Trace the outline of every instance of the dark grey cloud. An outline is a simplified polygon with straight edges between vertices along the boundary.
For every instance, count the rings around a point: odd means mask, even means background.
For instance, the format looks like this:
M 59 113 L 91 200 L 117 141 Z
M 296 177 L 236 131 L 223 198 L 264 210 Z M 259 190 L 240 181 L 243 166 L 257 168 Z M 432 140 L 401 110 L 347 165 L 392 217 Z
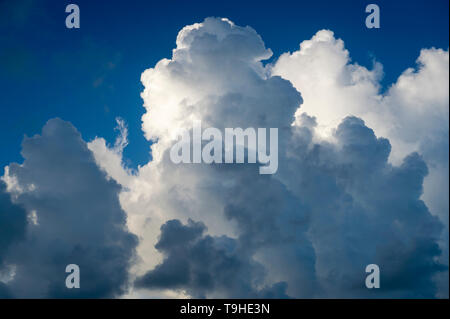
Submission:
M 10 195 L 6 190 L 6 186 L 4 182 L 0 180 L 0 275 L 7 276 L 6 272 L 8 272 L 7 266 L 4 262 L 4 258 L 8 253 L 12 246 L 17 242 L 24 239 L 27 220 L 27 217 L 25 209 L 15 204 L 11 200 Z M 7 285 L 1 281 L 0 277 L 0 298 L 11 298 L 12 295 Z
M 157 141 L 152 147 L 158 156 L 155 161 L 140 170 L 138 179 L 148 184 L 153 197 L 144 204 L 165 217 L 165 210 L 180 220 L 190 218 L 203 222 L 220 234 L 217 224 L 232 228 L 238 253 L 261 266 L 260 281 L 269 286 L 283 282 L 286 295 L 297 298 L 326 297 L 436 297 L 436 282 L 432 279 L 446 268 L 438 261 L 442 253 L 438 245 L 442 231 L 442 223 L 432 215 L 422 200 L 423 182 L 429 170 L 421 155 L 413 153 L 405 157 L 402 164 L 394 166 L 387 160 L 391 154 L 391 144 L 387 138 L 377 137 L 361 118 L 351 116 L 343 119 L 331 136 L 324 137 L 314 118 L 299 112 L 304 97 L 287 80 L 270 74 L 270 68 L 264 68 L 262 61 L 272 55 L 253 29 L 240 27 L 224 19 L 206 19 L 203 23 L 182 29 L 177 39 L 177 46 L 170 60 L 165 60 L 143 73 L 142 79 L 145 89 L 142 95 L 147 112 L 143 117 L 143 128 L 147 137 Z M 203 127 L 279 128 L 279 170 L 272 176 L 258 175 L 257 165 L 174 165 L 167 156 L 175 131 L 180 128 L 192 129 L 192 118 L 201 119 Z M 152 270 L 137 283 L 148 288 L 181 288 L 196 296 L 214 297 L 214 291 L 192 283 L 190 268 L 193 250 L 173 254 L 159 247 L 166 256 L 165 262 Z M 381 270 L 382 289 L 369 290 L 365 287 L 366 265 L 377 263 Z M 250 295 L 262 288 L 250 283 L 240 293 Z M 240 276 L 230 276 L 225 284 L 239 286 Z M 307 72 L 310 61 L 294 72 L 302 79 L 302 71 Z M 305 104 L 316 106 L 309 96 L 305 88 Z M 339 110 L 346 107 L 337 103 L 325 106 Z M 327 39 L 330 34 L 325 30 L 317 37 Z M 205 257 L 203 267 L 214 262 Z M 337 116 L 328 120 L 333 122 L 344 117 Z M 170 274 L 180 276 L 170 282 Z M 324 68 L 332 68 L 326 62 Z M 141 190 L 133 189 L 139 195 Z
M 315 126 L 314 119 L 304 115 L 303 124 L 293 135 L 293 147 L 284 165 L 280 163 L 282 180 L 299 199 L 309 212 L 310 220 L 308 235 L 315 249 L 317 277 L 326 296 L 337 297 L 396 297 L 429 298 L 436 294 L 436 285 L 432 278 L 446 268 L 436 260 L 442 253 L 438 244 L 443 227 L 438 218 L 432 215 L 421 199 L 424 178 L 428 172 L 426 164 L 419 154 L 413 153 L 406 157 L 401 165 L 397 167 L 387 163 L 391 145 L 387 139 L 376 137 L 374 133 L 360 118 L 346 117 L 334 132 L 336 144 L 311 142 Z M 364 287 L 365 266 L 372 263 L 378 264 L 381 270 L 382 289 L 370 291 Z
M 263 285 L 264 268 L 260 264 L 254 261 L 240 246 L 238 241 L 227 236 L 215 237 L 203 234 L 207 230 L 203 223 L 189 220 L 186 226 L 178 220 L 171 220 L 161 226 L 161 235 L 156 247 L 164 256 L 163 262 L 136 280 L 135 286 L 139 288 L 148 288 L 153 289 L 164 288 L 184 290 L 194 297 L 204 298 L 208 295 L 210 296 L 234 298 L 244 297 L 265 298 L 286 298 L 286 284 L 281 282 L 269 287 Z
M 433 216 L 421 199 L 424 178 L 428 172 L 426 164 L 419 154 L 413 153 L 406 157 L 401 166 L 392 166 L 388 161 L 391 146 L 386 138 L 377 138 L 361 119 L 354 117 L 345 118 L 334 132 L 335 143 L 313 142 L 316 126 L 314 118 L 303 115 L 301 126 L 282 132 L 286 147 L 281 150 L 279 175 L 258 175 L 257 165 L 203 165 L 198 170 L 206 170 L 210 182 L 207 186 L 209 196 L 224 203 L 222 212 L 209 212 L 218 216 L 222 214 L 237 225 L 239 235 L 235 239 L 205 235 L 205 225 L 191 221 L 185 226 L 176 220 L 167 222 L 161 229 L 161 236 L 156 248 L 166 256 L 163 262 L 138 280 L 136 286 L 152 289 L 181 289 L 196 297 L 226 296 L 231 297 L 279 296 L 302 298 L 320 297 L 373 298 L 430 298 L 436 295 L 436 284 L 433 278 L 447 268 L 436 259 L 443 253 L 438 244 L 443 226 L 437 217 Z M 365 286 L 365 266 L 374 263 L 380 266 L 382 289 L 368 290 Z M 179 176 L 184 169 L 193 169 L 188 165 L 174 165 L 167 161 L 163 168 Z M 263 292 L 263 285 L 270 286 L 270 291 Z
M 14 204 L 11 200 L 11 195 L 6 190 L 6 186 L 4 182 L 0 180 L 0 270 L 3 264 L 3 257 L 13 243 L 24 238 L 27 219 L 27 215 L 25 209 L 18 205 Z
M 8 263 L 16 266 L 14 279 L 8 283 L 9 289 L 16 297 L 95 298 L 114 297 L 126 292 L 129 268 L 133 260 L 138 238 L 127 231 L 126 216 L 120 205 L 118 198 L 120 186 L 106 177 L 105 173 L 98 168 L 90 151 L 78 132 L 70 123 L 57 119 L 51 119 L 44 127 L 41 135 L 24 139 L 22 147 L 23 164 L 10 164 L 9 169 L 9 176 L 13 176 L 23 191 L 16 194 L 16 202 L 26 208 L 29 214 L 34 212 L 37 220 L 28 223 L 25 239 L 17 243 L 5 258 Z M 69 264 L 78 264 L 81 271 L 81 289 L 67 289 L 65 285 L 65 267 Z

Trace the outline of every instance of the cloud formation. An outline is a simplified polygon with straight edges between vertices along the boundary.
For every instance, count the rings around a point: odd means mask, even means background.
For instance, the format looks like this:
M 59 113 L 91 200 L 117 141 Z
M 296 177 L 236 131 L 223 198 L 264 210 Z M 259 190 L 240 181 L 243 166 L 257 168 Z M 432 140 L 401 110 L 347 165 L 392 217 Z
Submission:
M 120 206 L 118 198 L 120 187 L 117 183 L 110 179 L 97 167 L 92 154 L 78 132 L 70 123 L 57 119 L 46 122 L 41 135 L 23 139 L 22 154 L 25 160 L 22 164 L 12 164 L 7 167 L 6 176 L 14 202 L 25 208 L 29 219 L 25 224 L 23 210 L 6 208 L 6 213 L 15 214 L 15 219 L 9 218 L 4 225 L 2 210 L 2 224 L 6 229 L 21 228 L 23 235 L 18 238 L 20 231 L 14 231 L 15 237 L 9 240 L 15 245 L 4 257 L 4 263 L 14 267 L 14 274 L 6 284 L 14 297 L 91 298 L 99 298 L 119 296 L 126 291 L 129 267 L 133 259 L 137 238 L 126 229 L 126 215 Z M 68 264 L 79 264 L 81 275 L 81 289 L 66 289 L 65 284 L 65 269 Z M 6 201 L 2 192 L 2 205 Z
M 59 119 L 49 120 L 41 135 L 25 139 L 23 145 L 24 164 L 9 164 L 4 175 L 7 191 L 0 189 L 0 222 L 16 226 L 17 232 L 0 234 L 1 295 L 43 297 L 108 297 L 123 296 L 130 281 L 134 283 L 132 294 L 142 296 L 240 297 L 307 298 L 319 297 L 336 298 L 429 298 L 448 295 L 448 261 L 448 158 L 448 52 L 440 49 L 423 49 L 416 69 L 406 70 L 386 92 L 380 94 L 381 64 L 376 62 L 372 70 L 351 62 L 343 41 L 335 38 L 331 31 L 323 30 L 301 44 L 298 52 L 284 54 L 272 64 L 263 64 L 272 54 L 256 31 L 249 27 L 240 27 L 227 19 L 207 18 L 204 22 L 184 27 L 178 35 L 171 59 L 163 59 L 142 74 L 145 113 L 142 119 L 142 130 L 151 142 L 152 161 L 133 172 L 123 166 L 122 152 L 128 143 L 126 125 L 118 119 L 119 136 L 113 147 L 100 137 L 86 144 L 72 125 Z M 259 175 L 258 164 L 173 164 L 168 153 L 183 129 L 191 130 L 194 120 L 201 120 L 203 127 L 279 128 L 279 168 L 275 175 Z M 82 289 L 73 292 L 64 288 L 65 264 L 79 263 L 82 273 Z M 381 289 L 368 290 L 365 286 L 365 266 L 374 263 L 380 266 L 381 272 Z M 17 211 L 13 216 L 4 212 Z
M 391 146 L 387 139 L 376 137 L 360 118 L 346 117 L 333 133 L 335 143 L 311 143 L 311 128 L 305 129 L 304 122 L 311 124 L 312 120 L 306 115 L 301 115 L 300 136 L 302 142 L 309 141 L 307 147 L 300 142 L 291 156 L 296 160 L 286 166 L 284 179 L 291 190 L 300 197 L 311 212 L 309 235 L 316 253 L 316 271 L 322 286 L 326 290 L 327 296 L 356 297 L 398 297 L 411 298 L 418 297 L 429 298 L 434 296 L 436 290 L 433 276 L 447 268 L 435 259 L 442 254 L 438 244 L 442 229 L 442 225 L 438 218 L 431 215 L 421 198 L 423 179 L 427 173 L 427 167 L 420 154 L 412 153 L 405 158 L 400 166 L 393 166 L 387 162 Z M 360 282 L 361 272 L 364 267 L 373 262 L 381 267 L 384 288 L 376 292 L 367 290 Z
M 161 236 L 155 247 L 165 255 L 164 262 L 136 280 L 136 287 L 183 289 L 187 291 L 192 297 L 203 298 L 208 295 L 216 298 L 233 296 L 235 298 L 286 298 L 287 296 L 284 291 L 287 283 L 281 282 L 276 284 L 272 287 L 265 287 L 255 291 L 255 286 L 260 285 L 264 270 L 261 265 L 252 260 L 243 247 L 239 247 L 239 242 L 226 236 L 214 237 L 202 234 L 207 230 L 203 223 L 189 220 L 187 225 L 183 225 L 179 220 L 170 220 L 161 226 Z
M 321 30 L 310 39 L 302 42 L 298 51 L 283 54 L 272 66 L 272 73 L 288 80 L 301 92 L 305 102 L 296 113 L 297 121 L 303 112 L 316 117 L 321 138 L 328 138 L 336 124 L 347 116 L 357 116 L 363 118 L 369 127 L 373 128 L 377 135 L 388 138 L 392 146 L 389 162 L 397 165 L 401 164 L 403 158 L 412 152 L 419 152 L 428 165 L 428 173 L 424 181 L 424 192 L 421 196 L 432 214 L 438 216 L 445 227 L 439 242 L 443 253 L 440 260 L 448 266 L 448 226 L 449 198 L 446 194 L 449 190 L 448 168 L 449 158 L 449 51 L 435 48 L 422 49 L 418 58 L 416 68 L 408 68 L 386 92 L 381 92 L 379 81 L 383 74 L 382 65 L 375 61 L 372 71 L 351 61 L 350 54 L 345 48 L 343 40 L 335 38 L 333 31 Z M 448 297 L 448 276 L 436 279 L 442 285 L 440 295 Z
M 193 254 L 192 248 L 207 238 L 216 254 L 215 238 L 228 238 L 252 260 L 264 268 L 259 283 L 247 282 L 253 286 L 245 290 L 251 295 L 260 289 L 283 283 L 287 296 L 295 297 L 434 297 L 437 292 L 435 276 L 446 272 L 446 265 L 442 263 L 442 222 L 432 214 L 422 200 L 424 180 L 430 169 L 426 155 L 420 148 L 400 146 L 409 144 L 394 133 L 398 106 L 392 111 L 387 106 L 400 104 L 389 101 L 399 92 L 409 75 L 420 79 L 424 73 L 439 85 L 449 53 L 441 50 L 423 50 L 421 56 L 422 65 L 418 71 L 406 71 L 385 96 L 379 94 L 382 66 L 377 63 L 372 71 L 350 62 L 342 40 L 335 39 L 331 31 L 321 30 L 310 40 L 303 42 L 299 52 L 283 56 L 272 65 L 262 65 L 271 55 L 258 34 L 251 27 L 240 27 L 225 19 L 208 18 L 204 22 L 185 27 L 181 30 L 171 59 L 163 59 L 142 75 L 144 105 L 147 111 L 143 118 L 143 132 L 152 142 L 153 161 L 138 170 L 135 178 L 122 180 L 127 190 L 121 194 L 121 203 L 129 214 L 131 230 L 140 236 L 141 244 L 138 250 L 144 262 L 135 270 L 139 287 L 174 289 L 193 296 L 211 297 L 221 290 L 221 297 L 233 297 L 234 291 L 215 283 L 216 291 L 193 283 L 185 267 L 197 267 L 187 254 L 182 258 L 160 245 L 175 219 L 179 228 L 197 229 L 188 220 L 200 221 L 208 227 L 208 234 L 202 238 L 198 230 L 196 240 L 186 242 L 186 250 Z M 279 172 L 273 176 L 259 176 L 256 165 L 236 165 L 172 164 L 167 153 L 181 129 L 190 129 L 194 120 L 201 120 L 204 127 L 279 127 Z M 365 266 L 376 262 L 382 269 L 384 288 L 371 292 L 364 287 Z M 448 113 L 448 91 L 441 90 L 433 98 L 437 101 L 434 107 Z M 176 269 L 184 269 L 188 275 L 173 281 L 161 279 Z M 431 139 L 439 143 L 449 137 L 436 132 Z M 109 173 L 109 167 L 96 156 L 97 162 Z M 427 127 L 433 126 L 434 117 L 429 117 Z M 437 72 L 429 71 L 434 59 Z M 165 224 L 158 240 L 160 224 Z M 448 122 L 442 126 L 448 133 Z

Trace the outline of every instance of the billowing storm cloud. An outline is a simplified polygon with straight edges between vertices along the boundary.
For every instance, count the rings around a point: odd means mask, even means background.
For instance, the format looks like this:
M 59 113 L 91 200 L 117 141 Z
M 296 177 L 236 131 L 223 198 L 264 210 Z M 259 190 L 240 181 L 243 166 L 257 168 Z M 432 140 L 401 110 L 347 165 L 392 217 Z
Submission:
M 238 241 L 227 236 L 215 237 L 202 235 L 206 229 L 203 223 L 189 220 L 187 225 L 182 225 L 179 220 L 171 220 L 161 226 L 161 236 L 155 247 L 165 255 L 165 261 L 136 281 L 136 287 L 183 289 L 187 291 L 191 296 L 199 298 L 213 295 L 217 297 L 224 296 L 232 296 L 236 298 L 286 298 L 285 290 L 286 282 L 277 283 L 271 287 L 265 287 L 260 290 L 255 289 L 256 284 L 260 284 L 264 274 L 263 266 L 252 260 L 251 255 L 247 254 L 245 247 L 240 246 Z
M 118 197 L 120 186 L 104 174 L 96 165 L 92 154 L 78 132 L 70 123 L 54 118 L 45 125 L 40 135 L 24 139 L 22 146 L 23 164 L 9 164 L 5 178 L 8 183 L 14 204 L 8 202 L 2 186 L 1 213 L 1 227 L 8 231 L 1 233 L 2 242 L 0 254 L 4 248 L 3 240 L 9 247 L 8 252 L 2 257 L 3 265 L 14 270 L 5 284 L 12 297 L 39 298 L 47 297 L 58 298 L 68 297 L 75 298 L 99 298 L 119 296 L 126 291 L 128 280 L 128 269 L 132 262 L 137 241 L 136 236 L 128 232 L 126 226 L 126 213 L 121 209 Z M 80 268 L 81 278 L 80 289 L 67 289 L 65 284 L 66 274 L 65 269 L 68 264 L 77 264 Z M 24 208 L 29 219 L 24 218 Z M 7 235 L 14 230 L 15 236 Z
M 350 62 L 350 54 L 330 30 L 322 30 L 301 44 L 298 52 L 282 54 L 274 63 L 265 63 L 273 55 L 253 28 L 236 25 L 228 19 L 208 18 L 203 22 L 184 27 L 179 33 L 171 59 L 163 59 L 142 74 L 145 113 L 142 119 L 142 131 L 151 144 L 152 161 L 134 171 L 124 166 L 122 150 L 127 144 L 126 125 L 118 119 L 120 133 L 115 145 L 109 146 L 104 139 L 98 138 L 86 144 L 73 126 L 60 120 L 49 120 L 41 136 L 25 139 L 23 146 L 24 164 L 10 164 L 4 177 L 8 189 L 0 204 L 15 207 L 18 219 L 5 219 L 17 223 L 20 236 L 0 236 L 0 262 L 11 276 L 0 285 L 0 294 L 75 297 L 110 297 L 114 296 L 232 298 L 245 297 L 300 298 L 428 298 L 448 296 L 448 177 L 448 143 L 448 51 L 427 48 L 420 52 L 417 69 L 407 69 L 385 94 L 381 92 L 382 65 L 376 62 L 372 70 Z M 278 128 L 278 171 L 272 175 L 259 175 L 259 164 L 174 164 L 170 158 L 170 149 L 177 142 L 181 130 L 192 130 L 194 121 L 201 121 L 203 128 Z M 76 295 L 63 289 L 63 266 L 75 261 L 84 271 L 85 288 Z M 380 265 L 381 289 L 367 289 L 365 267 L 370 264 Z M 32 276 L 31 267 L 40 271 Z
M 389 162 L 399 166 L 404 157 L 413 152 L 419 152 L 429 168 L 423 184 L 424 191 L 420 198 L 424 201 L 432 215 L 438 216 L 444 227 L 439 243 L 443 253 L 440 260 L 448 266 L 448 239 L 449 187 L 448 170 L 449 156 L 449 55 L 447 50 L 433 48 L 421 50 L 417 60 L 417 67 L 405 70 L 398 79 L 385 93 L 381 93 L 379 81 L 383 75 L 383 68 L 380 62 L 375 62 L 372 71 L 353 62 L 341 39 L 337 39 L 330 30 L 320 30 L 311 39 L 301 42 L 299 50 L 292 53 L 285 53 L 272 65 L 272 73 L 289 80 L 301 92 L 305 102 L 296 113 L 297 120 L 304 113 L 317 117 L 320 136 L 327 137 L 341 119 L 351 115 L 361 117 L 374 130 L 376 135 L 388 138 L 392 146 Z M 436 280 L 440 287 L 439 296 L 448 296 L 448 272 L 443 272 Z

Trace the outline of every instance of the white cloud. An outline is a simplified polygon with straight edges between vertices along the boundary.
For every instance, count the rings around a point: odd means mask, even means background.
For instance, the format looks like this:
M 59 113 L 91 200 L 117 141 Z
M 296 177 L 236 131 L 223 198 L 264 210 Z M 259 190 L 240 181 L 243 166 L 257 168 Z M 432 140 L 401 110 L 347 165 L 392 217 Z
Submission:
M 264 67 L 262 61 L 272 56 L 259 36 L 251 27 L 240 27 L 225 19 L 209 19 L 181 30 L 171 59 L 163 59 L 142 74 L 144 105 L 146 109 L 142 127 L 146 137 L 155 142 L 152 146 L 153 161 L 140 168 L 134 177 L 121 166 L 120 152 L 110 149 L 98 139 L 89 145 L 98 162 L 110 175 L 127 188 L 120 196 L 122 207 L 127 211 L 129 228 L 141 238 L 138 252 L 143 261 L 132 270 L 136 277 L 152 269 L 166 259 L 155 249 L 162 224 L 172 219 L 202 221 L 214 237 L 226 236 L 233 240 L 264 267 L 266 275 L 252 288 L 257 289 L 283 281 L 287 283 L 287 293 L 295 297 L 353 297 L 372 296 L 358 286 L 361 275 L 358 269 L 376 260 L 383 263 L 390 289 L 381 293 L 384 297 L 432 296 L 435 292 L 430 278 L 443 269 L 434 259 L 441 252 L 434 246 L 440 235 L 440 225 L 419 199 L 427 169 L 420 156 L 410 152 L 419 151 L 427 162 L 430 174 L 426 181 L 424 198 L 430 207 L 447 207 L 447 212 L 431 210 L 442 218 L 448 215 L 448 204 L 442 203 L 442 188 L 448 187 L 448 180 L 438 178 L 448 166 L 448 160 L 439 149 L 445 142 L 448 151 L 448 88 L 448 51 L 431 49 L 421 51 L 418 71 L 407 70 L 385 95 L 380 93 L 381 63 L 375 63 L 372 70 L 351 62 L 342 40 L 336 39 L 331 31 L 321 30 L 311 40 L 303 41 L 298 52 L 283 55 L 272 66 Z M 168 159 L 168 151 L 181 129 L 190 128 L 195 118 L 206 127 L 278 127 L 280 131 L 280 169 L 277 175 L 269 177 L 258 176 L 257 167 L 195 164 L 175 165 Z M 408 288 L 404 283 L 416 275 L 414 266 L 422 267 L 421 281 Z M 217 291 L 206 289 L 206 296 L 217 296 Z M 406 260 L 414 265 L 396 268 Z M 189 287 L 179 286 L 179 291 L 185 294 Z M 350 114 L 365 119 L 347 118 Z M 316 116 L 317 121 L 305 114 Z
M 344 116 L 353 115 L 364 118 L 369 127 L 372 127 L 377 135 L 387 137 L 392 145 L 390 160 L 397 165 L 409 152 L 418 151 L 424 156 L 430 171 L 424 182 L 424 193 L 422 197 L 433 214 L 437 215 L 446 226 L 441 244 L 444 251 L 448 253 L 448 217 L 449 205 L 448 196 L 443 196 L 449 189 L 448 173 L 449 117 L 449 52 L 441 49 L 423 49 L 417 61 L 418 67 L 407 69 L 390 88 L 385 94 L 380 93 L 379 81 L 382 74 L 382 66 L 376 62 L 372 71 L 351 62 L 349 54 L 345 48 L 342 40 L 336 39 L 331 31 L 321 30 L 312 39 L 301 42 L 299 51 L 282 55 L 273 67 L 273 72 L 291 81 L 302 94 L 304 102 L 296 117 L 303 113 L 316 116 L 323 132 L 329 132 Z M 442 260 L 448 264 L 448 254 L 444 254 Z
M 102 169 L 107 170 L 108 175 L 124 186 L 127 186 L 133 178 L 134 172 L 124 166 L 122 162 L 123 150 L 128 144 L 128 129 L 123 119 L 117 118 L 116 120 L 117 124 L 116 129 L 119 133 L 113 146 L 108 147 L 105 139 L 98 137 L 87 144 L 89 149 L 95 154 L 95 158 L 97 163 Z

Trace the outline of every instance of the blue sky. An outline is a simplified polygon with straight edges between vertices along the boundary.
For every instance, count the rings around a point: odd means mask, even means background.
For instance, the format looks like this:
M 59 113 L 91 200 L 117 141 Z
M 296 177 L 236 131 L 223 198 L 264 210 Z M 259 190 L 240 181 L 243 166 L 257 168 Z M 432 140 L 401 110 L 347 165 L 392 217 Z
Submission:
M 140 94 L 143 88 L 139 80 L 142 72 L 164 57 L 170 58 L 178 31 L 185 25 L 203 21 L 208 16 L 228 17 L 237 24 L 252 26 L 262 37 L 267 47 L 272 49 L 275 58 L 284 52 L 297 50 L 299 43 L 325 28 L 334 30 L 336 37 L 343 38 L 354 62 L 370 67 L 374 58 L 383 64 L 385 73 L 382 85 L 389 86 L 408 67 L 413 66 L 421 48 L 433 47 L 448 48 L 448 1 L 376 1 L 381 10 L 381 29 L 368 29 L 364 27 L 365 7 L 371 1 L 279 1 L 273 2 L 239 1 L 113 1 L 75 1 L 81 9 L 81 28 L 68 30 L 65 26 L 65 7 L 69 1 L 1 1 L 0 6 L 0 86 L 2 90 L 0 97 L 0 124 L 2 139 L 0 162 L 2 167 L 13 161 L 21 162 L 20 145 L 24 134 L 31 136 L 39 132 L 48 119 L 58 117 L 71 121 L 88 141 L 102 135 L 109 143 L 114 141 L 115 117 L 120 116 L 129 124 L 129 145 L 123 153 L 128 165 L 134 167 L 147 163 L 149 157 L 148 144 L 140 129 L 140 119 L 144 111 Z

